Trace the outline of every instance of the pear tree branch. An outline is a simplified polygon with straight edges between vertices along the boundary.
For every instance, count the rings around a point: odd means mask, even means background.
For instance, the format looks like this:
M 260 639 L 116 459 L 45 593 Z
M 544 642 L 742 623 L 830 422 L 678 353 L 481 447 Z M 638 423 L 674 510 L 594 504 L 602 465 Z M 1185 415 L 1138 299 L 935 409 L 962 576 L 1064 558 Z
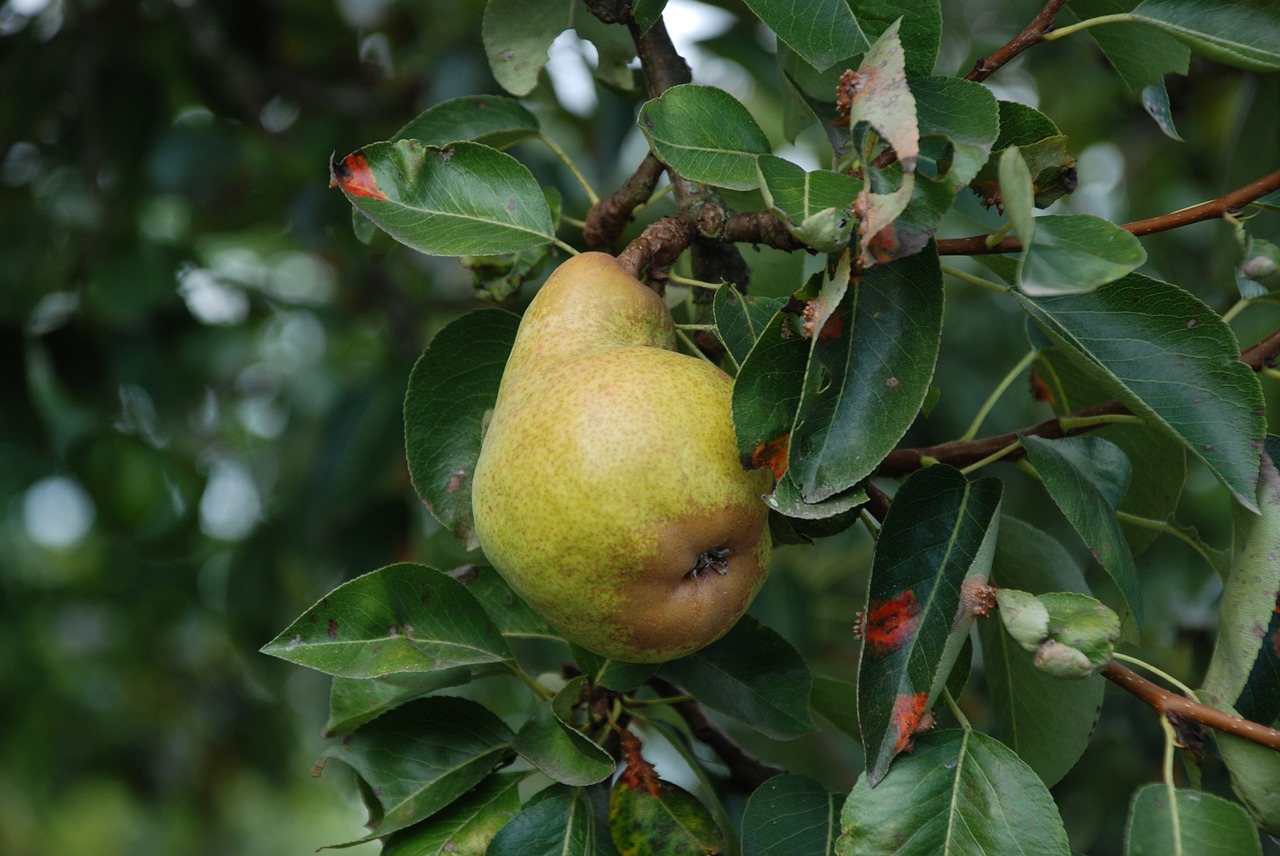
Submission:
M 1112 660 L 1099 671 L 1104 677 L 1148 704 L 1177 729 L 1185 722 L 1189 721 L 1230 734 L 1263 746 L 1280 751 L 1280 731 L 1239 717 L 1165 689 Z
M 930 463 L 944 463 L 957 467 L 964 467 L 982 460 L 1015 442 L 1019 437 L 1031 435 L 1047 439 L 1057 439 L 1094 430 L 1109 424 L 1104 420 L 1096 420 L 1091 417 L 1120 416 L 1130 414 L 1130 410 L 1118 401 L 1109 401 L 1059 417 L 1055 417 L 1016 431 L 973 440 L 958 440 L 927 447 L 896 449 L 884 459 L 877 471 L 878 476 L 902 477 Z M 1280 353 L 1280 329 L 1276 329 L 1258 342 L 1241 352 L 1239 359 L 1256 372 L 1274 365 Z M 1025 455 L 1025 450 L 1017 449 L 1005 456 L 1004 460 L 1013 461 Z M 1084 424 L 1074 424 L 1083 419 L 1090 420 Z
M 980 83 L 1004 65 L 1030 47 L 1044 40 L 1044 35 L 1053 28 L 1055 17 L 1068 0 L 1049 0 L 1040 13 L 1015 37 L 989 56 L 977 59 L 973 68 L 966 76 L 966 80 Z
M 1280 169 L 1220 197 L 1182 210 L 1124 224 L 1120 227 L 1139 237 L 1237 213 L 1248 204 L 1280 188 Z M 1018 239 L 1009 237 L 992 246 L 987 243 L 988 235 L 976 235 L 971 237 L 938 240 L 937 244 L 939 255 L 974 255 L 1019 252 L 1022 247 Z

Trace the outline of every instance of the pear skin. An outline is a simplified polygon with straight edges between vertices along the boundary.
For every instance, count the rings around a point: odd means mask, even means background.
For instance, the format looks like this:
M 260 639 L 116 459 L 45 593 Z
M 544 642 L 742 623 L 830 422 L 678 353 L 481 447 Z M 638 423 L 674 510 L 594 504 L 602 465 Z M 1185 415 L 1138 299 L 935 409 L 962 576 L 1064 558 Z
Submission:
M 715 366 L 674 351 L 674 323 L 662 300 L 603 253 L 584 253 L 563 263 L 545 283 L 523 317 L 475 469 L 473 508 L 478 539 L 489 561 L 533 608 L 569 639 L 604 657 L 631 662 L 661 662 L 689 654 L 722 636 L 741 616 L 767 576 L 771 545 L 763 496 L 773 488 L 771 472 L 744 469 L 738 458 L 731 417 L 731 380 Z

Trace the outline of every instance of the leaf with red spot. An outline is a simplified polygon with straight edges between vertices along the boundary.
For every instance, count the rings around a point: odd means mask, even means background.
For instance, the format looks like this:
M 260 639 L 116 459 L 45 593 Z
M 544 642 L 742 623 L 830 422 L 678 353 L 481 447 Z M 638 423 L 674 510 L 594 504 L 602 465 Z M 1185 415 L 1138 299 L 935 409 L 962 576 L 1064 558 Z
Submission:
M 937 465 L 914 473 L 897 491 L 877 541 L 864 619 L 858 690 L 859 718 L 867 760 L 867 779 L 873 787 L 885 776 L 894 757 L 911 746 L 914 734 L 929 722 L 929 714 L 963 648 L 974 613 L 974 602 L 963 593 L 989 576 L 996 540 L 1003 483 L 991 477 L 971 482 L 951 467 Z
M 354 207 L 395 239 L 425 254 L 451 256 L 501 254 L 549 244 L 555 236 L 551 211 L 536 179 L 523 164 L 506 154 L 475 142 L 456 142 L 439 148 L 412 139 L 375 143 L 331 163 L 331 185 L 343 191 Z
M 612 788 L 609 811 L 610 830 L 615 846 L 624 854 L 646 854 L 650 856 L 682 856 L 696 854 L 720 854 L 724 846 L 724 836 L 708 809 L 693 795 L 673 784 L 658 779 L 651 765 L 639 755 L 639 741 L 624 731 L 624 751 L 628 766 Z M 629 735 L 632 741 L 629 748 L 626 739 Z
M 428 509 L 469 550 L 477 547 L 471 498 L 472 476 L 480 451 L 486 413 L 494 407 L 504 370 L 519 324 L 519 316 L 504 310 L 486 309 L 463 315 L 439 331 L 416 363 L 409 379 L 404 406 L 405 452 L 413 486 Z
M 435 672 L 462 666 L 500 662 L 513 657 L 509 647 L 479 603 L 459 580 L 422 564 L 402 563 L 391 565 L 349 581 L 336 588 L 300 616 L 274 640 L 263 647 L 261 652 L 333 675 L 356 678 L 369 678 L 404 672 Z
M 840 815 L 841 834 L 834 847 L 835 856 L 957 856 L 973 854 L 1035 854 L 1039 856 L 1069 856 L 1070 849 L 1063 823 L 1050 792 L 1029 767 L 1008 747 L 982 732 L 955 729 L 923 735 L 914 751 L 900 759 L 887 779 L 877 786 L 869 775 L 860 778 L 846 800 Z
M 784 305 L 775 312 L 748 352 L 735 379 L 732 396 L 732 410 L 739 455 L 745 465 L 771 468 L 775 474 L 786 470 L 787 448 L 803 385 L 809 348 L 807 340 L 801 335 L 797 315 Z

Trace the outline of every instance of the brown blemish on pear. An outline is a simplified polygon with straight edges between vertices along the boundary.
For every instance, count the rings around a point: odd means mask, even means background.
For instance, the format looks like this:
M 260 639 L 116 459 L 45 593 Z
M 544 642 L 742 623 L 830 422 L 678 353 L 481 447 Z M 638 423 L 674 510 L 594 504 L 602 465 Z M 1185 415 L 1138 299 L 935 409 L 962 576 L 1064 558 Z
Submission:
M 690 653 L 722 636 L 746 609 L 767 574 L 770 546 L 763 495 L 772 488 L 772 473 L 744 470 L 738 460 L 730 412 L 731 381 L 715 367 L 674 351 L 674 324 L 662 300 L 601 253 L 587 253 L 565 262 L 548 280 L 526 312 L 510 357 L 474 476 L 473 499 L 477 533 L 486 556 L 519 594 L 566 637 L 599 654 L 624 661 L 659 662 Z

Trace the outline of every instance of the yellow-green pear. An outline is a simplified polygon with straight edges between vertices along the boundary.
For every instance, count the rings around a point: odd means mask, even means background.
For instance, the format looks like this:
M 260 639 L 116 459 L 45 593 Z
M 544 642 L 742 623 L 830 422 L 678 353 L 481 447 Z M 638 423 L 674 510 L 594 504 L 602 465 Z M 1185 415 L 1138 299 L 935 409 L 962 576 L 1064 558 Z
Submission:
M 722 636 L 744 612 L 767 575 L 771 545 L 763 496 L 772 489 L 772 474 L 766 470 L 745 471 L 737 454 L 731 417 L 731 380 L 712 364 L 674 351 L 675 330 L 671 314 L 659 297 L 602 253 L 583 253 L 560 265 L 541 289 L 523 316 L 484 439 L 473 482 L 473 509 L 477 534 L 484 553 L 517 593 L 567 638 L 602 656 L 630 662 L 661 662 L 689 654 Z

